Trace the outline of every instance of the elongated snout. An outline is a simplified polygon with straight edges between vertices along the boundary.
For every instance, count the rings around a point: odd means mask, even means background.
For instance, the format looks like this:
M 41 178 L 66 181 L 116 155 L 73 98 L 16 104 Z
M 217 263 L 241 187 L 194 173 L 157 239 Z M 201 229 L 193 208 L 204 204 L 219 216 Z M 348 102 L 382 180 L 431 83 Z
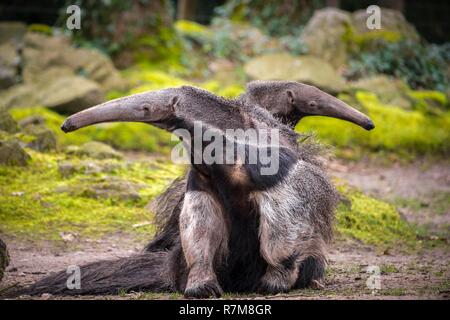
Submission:
M 351 122 L 367 130 L 372 130 L 375 126 L 372 120 L 367 116 L 361 112 L 350 106 L 336 97 L 323 93 L 319 99 L 312 101 L 311 111 L 308 115 L 315 115 L 331 117 Z
M 367 116 L 361 112 L 350 106 L 344 102 L 332 96 L 328 101 L 324 103 L 322 110 L 323 115 L 337 118 L 351 122 L 367 130 L 371 130 L 375 128 L 373 121 Z
M 82 111 L 75 114 L 67 118 L 60 128 L 67 133 L 94 124 L 108 122 L 140 122 L 151 123 L 159 121 L 168 117 L 174 112 L 173 105 L 177 97 L 170 93 L 162 90 L 162 91 L 149 92 L 130 96 L 109 101 Z

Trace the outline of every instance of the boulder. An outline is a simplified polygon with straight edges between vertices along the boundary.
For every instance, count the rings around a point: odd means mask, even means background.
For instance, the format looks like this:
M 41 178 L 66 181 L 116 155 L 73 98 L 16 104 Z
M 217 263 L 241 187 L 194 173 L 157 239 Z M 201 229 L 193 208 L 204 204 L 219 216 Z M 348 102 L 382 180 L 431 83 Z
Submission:
M 81 196 L 88 198 L 101 199 L 112 199 L 124 201 L 135 201 L 140 200 L 140 196 L 139 191 L 147 185 L 142 184 L 115 177 L 108 176 L 101 179 L 90 178 L 83 181 L 85 183 L 74 185 L 66 185 L 60 186 L 55 189 L 55 192 L 60 193 L 68 193 L 72 195 Z
M 59 112 L 69 114 L 77 112 L 94 105 L 104 102 L 104 95 L 102 90 L 96 82 L 70 73 L 67 69 L 63 68 L 54 68 L 42 73 L 40 78 L 36 79 L 31 83 L 27 83 L 14 86 L 5 91 L 0 94 L 0 98 L 6 108 L 18 107 L 41 106 L 52 108 Z
M 3 279 L 4 273 L 6 269 L 9 264 L 10 260 L 9 254 L 5 243 L 0 238 L 0 281 Z
M 71 176 L 75 174 L 83 174 L 87 175 L 91 174 L 108 173 L 113 173 L 122 167 L 122 164 L 117 162 L 103 161 L 97 161 L 88 160 L 84 161 L 79 161 L 75 162 L 71 161 L 63 161 L 58 164 L 58 168 L 60 173 L 62 177 L 66 178 Z
M 97 50 L 72 47 L 69 38 L 62 36 L 49 36 L 44 34 L 32 32 L 28 32 L 25 36 L 24 40 L 25 42 L 23 54 L 24 64 L 23 76 L 25 82 L 30 82 L 40 78 L 43 72 L 50 68 L 61 67 L 70 69 L 71 73 L 75 75 L 80 75 L 98 83 L 102 89 L 106 91 L 113 90 L 121 90 L 125 88 L 125 83 L 109 58 Z
M 347 44 L 342 40 L 348 28 L 352 22 L 352 18 L 350 13 L 336 8 L 324 8 L 326 9 L 316 10 L 314 14 L 305 27 L 302 34 L 301 40 L 307 47 L 309 54 L 322 59 L 330 63 L 333 67 L 337 68 L 345 64 L 348 58 L 347 49 Z
M 245 64 L 244 69 L 248 77 L 255 80 L 288 80 L 297 81 L 314 85 L 326 91 L 334 93 L 342 91 L 346 85 L 345 80 L 335 71 L 331 65 L 321 59 L 311 56 L 294 56 L 287 54 L 273 54 L 271 55 L 260 56 L 250 60 Z
M 39 104 L 56 110 L 56 111 L 67 114 L 72 114 L 92 106 L 99 104 L 104 101 L 104 96 L 103 92 L 97 83 L 91 80 L 78 76 L 73 75 L 56 78 L 46 84 L 40 82 L 37 89 L 40 90 L 39 97 Z
M 10 133 L 14 133 L 18 131 L 18 126 L 16 122 L 8 112 L 4 108 L 0 108 L 0 130 Z
M 34 137 L 34 138 L 27 146 L 35 150 L 43 152 L 54 150 L 57 148 L 57 140 L 55 135 L 53 131 L 41 124 L 37 125 L 32 124 L 25 127 L 24 130 L 25 133 Z
M 316 10 L 304 29 L 300 40 L 307 46 L 309 54 L 321 58 L 329 63 L 336 68 L 338 68 L 346 64 L 349 55 L 349 51 L 357 47 L 365 46 L 375 40 L 381 40 L 390 42 L 397 41 L 401 39 L 407 39 L 415 41 L 419 41 L 420 37 L 413 25 L 409 24 L 404 17 L 401 12 L 389 9 L 381 8 L 381 30 L 372 30 L 368 29 L 367 24 L 368 13 L 364 10 L 357 11 L 352 14 L 348 12 L 335 8 L 325 8 L 320 10 Z
M 20 57 L 17 51 L 17 46 L 12 42 L 7 42 L 0 45 L 0 90 L 5 89 L 17 83 L 18 77 L 18 68 L 20 61 Z
M 122 154 L 117 151 L 110 146 L 100 142 L 92 141 L 86 143 L 79 147 L 73 148 L 67 152 L 74 153 L 79 156 L 87 156 L 96 159 L 120 159 L 123 157 Z
M 21 146 L 17 140 L 13 139 L 3 139 L 3 137 L 0 141 L 0 165 L 23 166 L 25 166 L 30 158 L 30 156 L 26 152 Z
M 21 42 L 27 30 L 27 26 L 24 23 L 20 22 L 10 22 L 4 21 L 6 22 L 0 22 L 0 44 L 2 44 L 8 42 L 13 42 L 17 43 Z
M 355 11 L 352 15 L 352 27 L 355 33 L 359 34 L 363 34 L 380 32 L 387 32 L 394 33 L 398 34 L 400 38 L 415 41 L 419 41 L 420 37 L 414 26 L 407 21 L 401 12 L 394 10 L 385 8 L 381 8 L 381 29 L 377 31 L 378 30 L 371 30 L 367 28 L 367 18 L 371 15 L 365 11 L 367 10 L 361 10 Z

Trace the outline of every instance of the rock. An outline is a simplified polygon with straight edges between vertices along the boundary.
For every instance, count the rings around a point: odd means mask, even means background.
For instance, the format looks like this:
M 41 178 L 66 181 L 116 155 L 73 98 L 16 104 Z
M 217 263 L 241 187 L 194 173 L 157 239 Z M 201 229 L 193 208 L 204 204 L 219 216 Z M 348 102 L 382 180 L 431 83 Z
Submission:
M 361 10 L 355 11 L 352 15 L 352 26 L 354 31 L 358 34 L 363 34 L 381 32 L 379 31 L 385 32 L 397 33 L 400 37 L 400 38 L 415 41 L 419 41 L 420 37 L 414 26 L 407 21 L 401 12 L 394 10 L 385 8 L 381 8 L 381 28 L 378 32 L 377 30 L 371 30 L 367 28 L 367 19 L 370 14 L 365 11 L 367 10 Z
M 322 59 L 330 63 L 333 67 L 337 68 L 345 64 L 348 58 L 347 49 L 347 45 L 343 39 L 345 33 L 352 22 L 352 18 L 350 13 L 336 8 L 324 8 L 326 9 L 316 10 L 314 14 L 305 27 L 303 31 L 301 41 L 307 46 L 309 54 Z
M 57 146 L 57 140 L 55 135 L 53 131 L 41 124 L 36 125 L 32 123 L 24 128 L 25 133 L 35 137 L 28 145 L 32 149 L 43 152 L 47 151 L 56 150 Z
M 17 43 L 21 42 L 27 30 L 27 26 L 24 23 L 20 22 L 0 22 L 0 44 L 2 44 L 6 42 L 13 42 Z
M 0 282 L 3 278 L 5 269 L 6 269 L 9 264 L 10 260 L 9 254 L 5 243 L 0 239 Z
M 17 46 L 12 42 L 6 42 L 0 46 L 0 90 L 5 89 L 12 86 L 17 83 L 18 79 L 18 69 L 20 62 L 20 57 L 17 51 Z
M 61 175 L 65 178 L 69 177 L 76 173 L 87 174 L 110 173 L 112 173 L 121 168 L 121 164 L 117 163 L 108 162 L 102 161 L 101 162 L 95 161 L 82 161 L 78 162 L 64 161 L 58 164 L 59 171 Z
M 350 51 L 354 46 L 358 47 L 373 40 L 382 39 L 390 42 L 405 39 L 416 41 L 420 41 L 420 36 L 412 25 L 407 22 L 402 13 L 394 10 L 381 8 L 381 30 L 371 30 L 367 28 L 367 18 L 369 14 L 364 10 L 357 11 L 352 14 L 348 12 L 335 8 L 325 8 L 316 11 L 305 27 L 302 34 L 301 41 L 307 46 L 309 54 L 322 59 L 330 63 L 333 67 L 338 68 L 346 64 Z
M 0 142 L 0 165 L 10 165 L 25 166 L 30 158 L 30 157 L 20 145 L 19 142 L 13 139 L 2 139 Z
M 91 80 L 78 76 L 67 76 L 56 79 L 54 79 L 43 88 L 39 96 L 39 104 L 56 110 L 57 111 L 62 113 L 71 114 L 101 103 L 104 101 L 104 96 L 103 92 L 97 83 Z
M 117 179 L 111 179 L 108 181 L 91 184 L 82 191 L 82 195 L 86 197 L 98 199 L 98 198 L 109 199 L 118 199 L 124 201 L 136 201 L 140 199 L 139 190 L 146 186 L 125 180 Z
M 72 195 L 80 196 L 97 199 L 114 199 L 124 201 L 135 201 L 140 200 L 139 190 L 147 186 L 145 185 L 114 177 L 106 177 L 99 181 L 95 179 L 90 178 L 83 181 L 83 185 L 78 183 L 76 186 L 60 186 L 55 189 L 55 192 L 60 193 L 68 193 Z
M 62 36 L 55 36 L 51 37 L 43 34 L 32 32 L 28 32 L 25 37 L 24 58 L 24 68 L 23 75 L 25 82 L 30 82 L 41 77 L 42 72 L 50 68 L 57 68 L 62 67 L 67 68 L 71 71 L 72 75 L 79 75 L 96 82 L 103 90 L 121 90 L 125 88 L 125 83 L 109 58 L 97 50 L 72 47 L 69 38 Z
M 78 76 L 69 74 L 61 69 L 52 69 L 42 75 L 42 77 L 34 80 L 32 84 L 21 84 L 12 87 L 0 94 L 0 98 L 6 108 L 18 107 L 43 106 L 55 109 L 56 111 L 69 114 L 77 112 L 94 105 L 102 103 L 104 99 L 103 91 L 97 83 L 88 79 Z
M 97 159 L 122 159 L 122 154 L 117 151 L 110 146 L 106 144 L 99 142 L 93 141 L 84 144 L 74 151 L 78 155 L 82 156 L 86 156 Z
M 290 80 L 302 82 L 314 85 L 326 91 L 334 93 L 342 91 L 346 85 L 345 81 L 333 68 L 330 64 L 318 58 L 311 56 L 294 56 L 287 54 L 273 54 L 254 58 L 245 64 L 244 69 L 246 73 L 251 79 L 266 80 Z
M 410 90 L 410 89 L 406 83 L 399 79 L 393 78 L 383 75 L 379 75 L 367 78 L 363 78 L 357 81 L 351 82 L 349 84 L 349 88 L 352 90 L 363 90 L 371 92 L 376 94 L 380 101 L 386 104 L 395 105 L 401 107 L 405 109 L 411 109 L 412 105 L 412 102 L 408 95 Z
M 5 108 L 0 108 L 0 130 L 10 133 L 14 133 L 18 131 L 18 126 L 16 122 L 12 117 L 9 112 L 4 109 Z
M 21 41 L 22 54 L 18 58 L 14 44 L 8 42 L 0 47 L 0 88 L 10 88 L 0 93 L 0 99 L 7 108 L 16 107 L 45 106 L 62 113 L 73 113 L 100 103 L 104 101 L 104 92 L 112 90 L 122 90 L 126 88 L 126 84 L 108 57 L 97 50 L 72 47 L 70 39 L 64 36 L 50 36 L 42 33 L 32 32 L 27 32 Z M 22 69 L 22 83 L 12 86 L 16 81 L 19 62 Z

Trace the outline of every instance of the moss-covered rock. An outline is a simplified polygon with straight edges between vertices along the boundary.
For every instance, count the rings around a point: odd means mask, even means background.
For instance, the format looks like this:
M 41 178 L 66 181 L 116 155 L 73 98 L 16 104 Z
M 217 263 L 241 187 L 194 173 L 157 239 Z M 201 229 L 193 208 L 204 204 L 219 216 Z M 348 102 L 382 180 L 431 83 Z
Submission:
M 30 158 L 27 152 L 25 151 L 17 140 L 13 138 L 0 138 L 0 165 L 19 166 L 25 166 Z
M 302 40 L 307 46 L 309 54 L 321 58 L 337 68 L 341 66 L 347 62 L 348 55 L 346 43 L 342 41 L 343 37 L 347 31 L 348 26 L 351 25 L 352 21 L 351 14 L 342 10 L 334 8 L 324 8 L 326 9 L 316 10 L 314 14 L 306 26 L 302 34 Z
M 352 27 L 356 34 L 365 34 L 371 37 L 370 34 L 375 38 L 377 37 L 377 32 L 382 38 L 384 32 L 384 38 L 389 41 L 389 34 L 393 36 L 392 41 L 397 41 L 401 39 L 415 41 L 419 41 L 420 37 L 413 25 L 408 22 L 400 11 L 385 8 L 381 8 L 381 30 L 370 30 L 367 26 L 367 20 L 371 13 L 368 13 L 365 9 L 355 11 L 352 15 Z
M 348 200 L 346 203 L 342 202 L 337 209 L 336 217 L 337 223 L 336 228 L 338 233 L 342 236 L 350 237 L 364 243 L 391 248 L 398 248 L 404 246 L 411 248 L 417 246 L 415 231 L 400 215 L 397 211 L 394 206 L 380 200 L 372 198 L 349 186 L 340 180 L 338 183 L 338 190 Z
M 91 158 L 98 159 L 122 159 L 122 154 L 115 150 L 110 146 L 106 144 L 99 142 L 94 141 L 90 141 L 77 148 L 72 148 L 69 153 L 74 153 L 79 156 L 87 156 Z
M 18 131 L 18 127 L 17 123 L 6 109 L 0 107 L 0 130 L 3 131 L 10 133 L 14 133 Z
M 410 89 L 408 85 L 404 82 L 402 80 L 383 75 L 379 75 L 371 77 L 359 79 L 358 81 L 350 82 L 349 87 L 350 89 L 355 91 L 362 90 L 376 94 L 378 98 L 382 103 L 391 105 L 395 105 L 401 107 L 405 109 L 412 109 L 412 103 L 411 99 L 409 95 Z
M 42 124 L 31 124 L 24 127 L 23 131 L 28 135 L 33 136 L 33 140 L 29 142 L 27 146 L 38 151 L 42 151 L 44 152 L 58 149 L 57 148 L 57 142 L 56 137 L 52 130 L 46 127 Z
M 316 117 L 303 119 L 297 130 L 304 132 L 314 131 L 320 140 L 335 147 L 340 156 L 347 156 L 345 151 L 350 149 L 356 157 L 366 154 L 367 150 L 374 152 L 394 154 L 403 157 L 410 158 L 416 155 L 432 154 L 445 156 L 450 154 L 450 131 L 446 128 L 450 127 L 450 113 L 446 112 L 438 116 L 430 116 L 416 110 L 405 110 L 397 106 L 382 103 L 374 93 L 358 91 L 353 98 L 343 94 L 338 96 L 343 100 L 364 110 L 371 118 L 375 124 L 375 129 L 369 132 L 350 123 L 337 119 Z
M 330 63 L 336 68 L 346 65 L 350 52 L 371 49 L 376 49 L 380 42 L 396 42 L 403 40 L 419 41 L 420 38 L 413 25 L 409 24 L 404 17 L 401 12 L 383 8 L 381 10 L 381 29 L 370 30 L 367 26 L 367 19 L 369 15 L 365 10 L 361 10 L 351 13 L 335 8 L 324 8 L 326 9 L 316 10 L 313 16 L 309 21 L 302 34 L 302 40 L 308 48 L 309 54 L 319 57 Z
M 442 115 L 446 111 L 448 111 L 450 106 L 449 101 L 445 93 L 439 91 L 423 90 L 416 90 L 414 91 L 410 91 L 409 94 L 410 98 L 413 100 L 415 109 L 423 112 L 427 114 L 438 115 Z
M 330 92 L 340 92 L 345 88 L 346 84 L 344 79 L 338 75 L 332 66 L 325 61 L 312 56 L 300 56 L 298 57 L 287 54 L 274 54 L 257 57 L 252 59 L 244 66 L 245 71 L 249 78 L 261 80 L 292 80 L 311 84 Z
M 4 240 L 0 239 L 0 282 L 3 278 L 4 272 L 9 264 L 10 259 L 8 251 L 6 245 L 3 241 Z
M 0 90 L 7 88 L 17 83 L 18 77 L 18 68 L 20 60 L 19 54 L 18 54 L 16 45 L 11 42 L 7 42 L 0 45 Z

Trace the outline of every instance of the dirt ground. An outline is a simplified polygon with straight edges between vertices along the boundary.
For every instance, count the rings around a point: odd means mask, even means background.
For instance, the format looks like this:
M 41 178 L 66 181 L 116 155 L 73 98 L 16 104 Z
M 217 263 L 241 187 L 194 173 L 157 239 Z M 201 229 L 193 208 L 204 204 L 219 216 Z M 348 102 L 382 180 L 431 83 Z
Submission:
M 341 240 L 336 240 L 330 249 L 329 262 L 325 286 L 323 290 L 300 290 L 285 294 L 264 297 L 256 295 L 243 296 L 226 294 L 224 298 L 253 299 L 257 298 L 278 299 L 450 299 L 450 255 L 448 242 L 450 217 L 448 202 L 450 194 L 450 162 L 417 161 L 406 165 L 383 166 L 367 162 L 348 165 L 334 160 L 327 165 L 334 176 L 345 179 L 365 192 L 396 204 L 401 212 L 408 221 L 424 227 L 424 237 L 444 237 L 447 242 L 436 247 L 431 246 L 414 253 L 390 252 L 380 252 L 374 248 L 357 243 Z M 96 241 L 78 240 L 69 244 L 55 246 L 51 243 L 36 244 L 9 238 L 6 234 L 1 236 L 9 246 L 11 262 L 0 288 L 28 284 L 43 277 L 49 273 L 65 269 L 71 265 L 79 265 L 99 260 L 128 256 L 141 250 L 143 243 L 129 236 L 119 235 Z M 131 293 L 114 296 L 101 296 L 75 297 L 81 299 L 165 299 L 182 298 L 182 295 L 172 294 Z M 65 299 L 44 294 L 40 299 Z

